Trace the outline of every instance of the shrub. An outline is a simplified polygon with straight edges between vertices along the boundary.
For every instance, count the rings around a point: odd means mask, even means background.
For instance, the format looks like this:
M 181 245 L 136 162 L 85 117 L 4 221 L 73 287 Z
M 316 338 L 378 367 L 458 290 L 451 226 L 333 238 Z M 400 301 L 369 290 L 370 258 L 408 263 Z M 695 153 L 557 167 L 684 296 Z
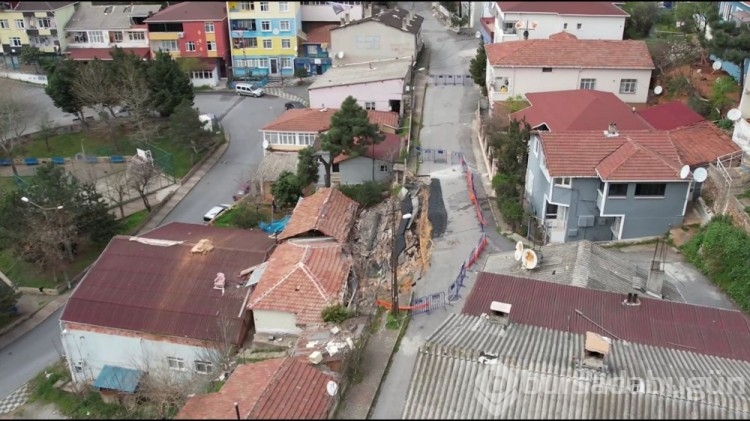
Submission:
M 514 230 L 523 223 L 524 210 L 520 201 L 512 199 L 502 199 L 498 198 L 499 209 L 506 223 L 510 224 Z
M 251 203 L 243 203 L 232 210 L 233 212 L 232 225 L 239 228 L 249 229 L 257 227 L 259 223 L 267 217 L 262 210 L 258 209 Z
M 340 323 L 352 317 L 353 315 L 348 309 L 340 304 L 336 304 L 331 306 L 324 308 L 321 313 L 322 318 L 324 322 L 329 323 Z
M 309 76 L 309 74 L 308 70 L 303 67 L 299 68 L 296 68 L 294 71 L 294 77 L 299 78 L 304 78 Z
M 357 201 L 362 206 L 366 208 L 371 207 L 383 201 L 383 193 L 387 191 L 388 187 L 387 183 L 369 181 L 362 184 L 350 185 L 340 185 L 339 187 L 340 191 L 353 200 Z
M 713 109 L 710 103 L 697 96 L 693 95 L 688 99 L 688 106 L 696 112 L 706 118 L 709 118 L 712 113 Z

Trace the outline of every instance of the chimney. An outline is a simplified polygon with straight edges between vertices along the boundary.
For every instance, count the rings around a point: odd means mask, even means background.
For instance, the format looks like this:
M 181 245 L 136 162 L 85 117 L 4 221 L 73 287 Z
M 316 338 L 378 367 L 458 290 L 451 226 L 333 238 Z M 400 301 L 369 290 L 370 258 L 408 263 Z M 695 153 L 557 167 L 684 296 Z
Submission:
M 511 308 L 511 304 L 495 301 L 493 301 L 490 306 L 489 321 L 493 323 L 505 325 L 509 322 L 509 315 Z
M 350 13 L 348 10 L 344 12 L 345 14 L 345 21 L 347 24 L 351 22 Z
M 606 137 L 614 137 L 618 136 L 617 128 L 616 123 L 613 122 L 609 124 L 608 128 L 604 133 Z
M 407 31 L 408 31 L 409 19 L 408 17 L 404 17 L 402 20 L 402 30 Z
M 372 2 L 368 2 L 364 12 L 364 18 L 368 18 L 372 16 Z
M 661 299 L 663 298 L 662 289 L 665 277 L 664 265 L 666 256 L 666 244 L 658 240 L 655 249 L 654 257 L 651 263 L 651 268 L 646 283 L 646 293 L 650 296 Z
M 604 367 L 605 359 L 610 350 L 610 343 L 608 339 L 601 336 L 601 335 L 591 332 L 586 332 L 584 348 L 584 354 L 582 362 L 583 367 L 600 370 Z

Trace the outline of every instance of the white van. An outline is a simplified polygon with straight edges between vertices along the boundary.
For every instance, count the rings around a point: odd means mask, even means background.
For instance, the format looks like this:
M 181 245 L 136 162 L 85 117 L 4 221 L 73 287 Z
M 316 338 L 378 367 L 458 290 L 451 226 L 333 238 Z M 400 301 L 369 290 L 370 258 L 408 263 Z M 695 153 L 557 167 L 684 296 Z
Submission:
M 245 83 L 237 83 L 235 87 L 235 92 L 239 95 L 246 95 L 254 97 L 260 97 L 264 95 L 264 92 L 262 88 L 256 85 Z

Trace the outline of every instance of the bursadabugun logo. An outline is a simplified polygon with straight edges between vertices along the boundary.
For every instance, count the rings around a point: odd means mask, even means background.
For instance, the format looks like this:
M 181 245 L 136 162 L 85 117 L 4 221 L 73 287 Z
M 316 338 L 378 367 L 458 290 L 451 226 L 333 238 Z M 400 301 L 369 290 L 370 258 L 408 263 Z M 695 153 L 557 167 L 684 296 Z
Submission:
M 517 378 L 509 368 L 503 364 L 491 364 L 496 361 L 488 361 L 486 366 L 475 379 L 475 397 L 478 401 L 493 417 L 497 417 L 504 413 L 518 398 L 519 390 L 519 383 Z

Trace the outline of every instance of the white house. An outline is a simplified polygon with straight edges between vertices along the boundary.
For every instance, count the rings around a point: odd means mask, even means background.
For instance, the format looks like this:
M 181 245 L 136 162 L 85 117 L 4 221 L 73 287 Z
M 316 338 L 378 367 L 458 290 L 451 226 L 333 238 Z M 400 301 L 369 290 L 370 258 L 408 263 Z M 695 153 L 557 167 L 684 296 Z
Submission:
M 334 7 L 331 2 L 325 1 L 301 1 L 301 19 L 305 22 L 338 22 L 343 16 L 353 20 L 360 19 L 364 16 L 364 7 L 361 1 L 336 1 L 338 7 Z
M 526 39 L 547 39 L 550 35 L 563 31 L 567 31 L 581 39 L 622 40 L 626 18 L 630 16 L 611 2 L 588 2 L 576 1 L 554 2 L 545 1 L 541 2 L 501 1 L 495 3 L 492 12 L 494 19 L 494 43 L 522 40 L 527 35 Z
M 275 241 L 262 231 L 219 228 L 195 224 L 171 223 L 138 237 L 116 236 L 109 244 L 75 289 L 60 316 L 62 343 L 72 378 L 77 383 L 112 383 L 113 379 L 136 370 L 141 373 L 161 371 L 165 372 L 213 374 L 222 368 L 216 367 L 215 352 L 225 350 L 230 346 L 241 346 L 251 325 L 250 313 L 243 309 L 252 288 L 244 287 L 249 280 L 246 269 L 265 262 L 275 246 Z M 132 382 L 127 391 L 114 386 L 104 388 L 133 392 Z
M 491 105 L 494 101 L 504 101 L 517 96 L 523 97 L 528 93 L 580 89 L 591 89 L 613 93 L 624 102 L 632 104 L 646 103 L 652 71 L 654 66 L 645 42 L 632 40 L 621 41 L 609 40 L 578 40 L 566 33 L 553 34 L 550 39 L 539 39 L 524 41 L 509 41 L 485 46 L 487 57 L 486 84 Z

